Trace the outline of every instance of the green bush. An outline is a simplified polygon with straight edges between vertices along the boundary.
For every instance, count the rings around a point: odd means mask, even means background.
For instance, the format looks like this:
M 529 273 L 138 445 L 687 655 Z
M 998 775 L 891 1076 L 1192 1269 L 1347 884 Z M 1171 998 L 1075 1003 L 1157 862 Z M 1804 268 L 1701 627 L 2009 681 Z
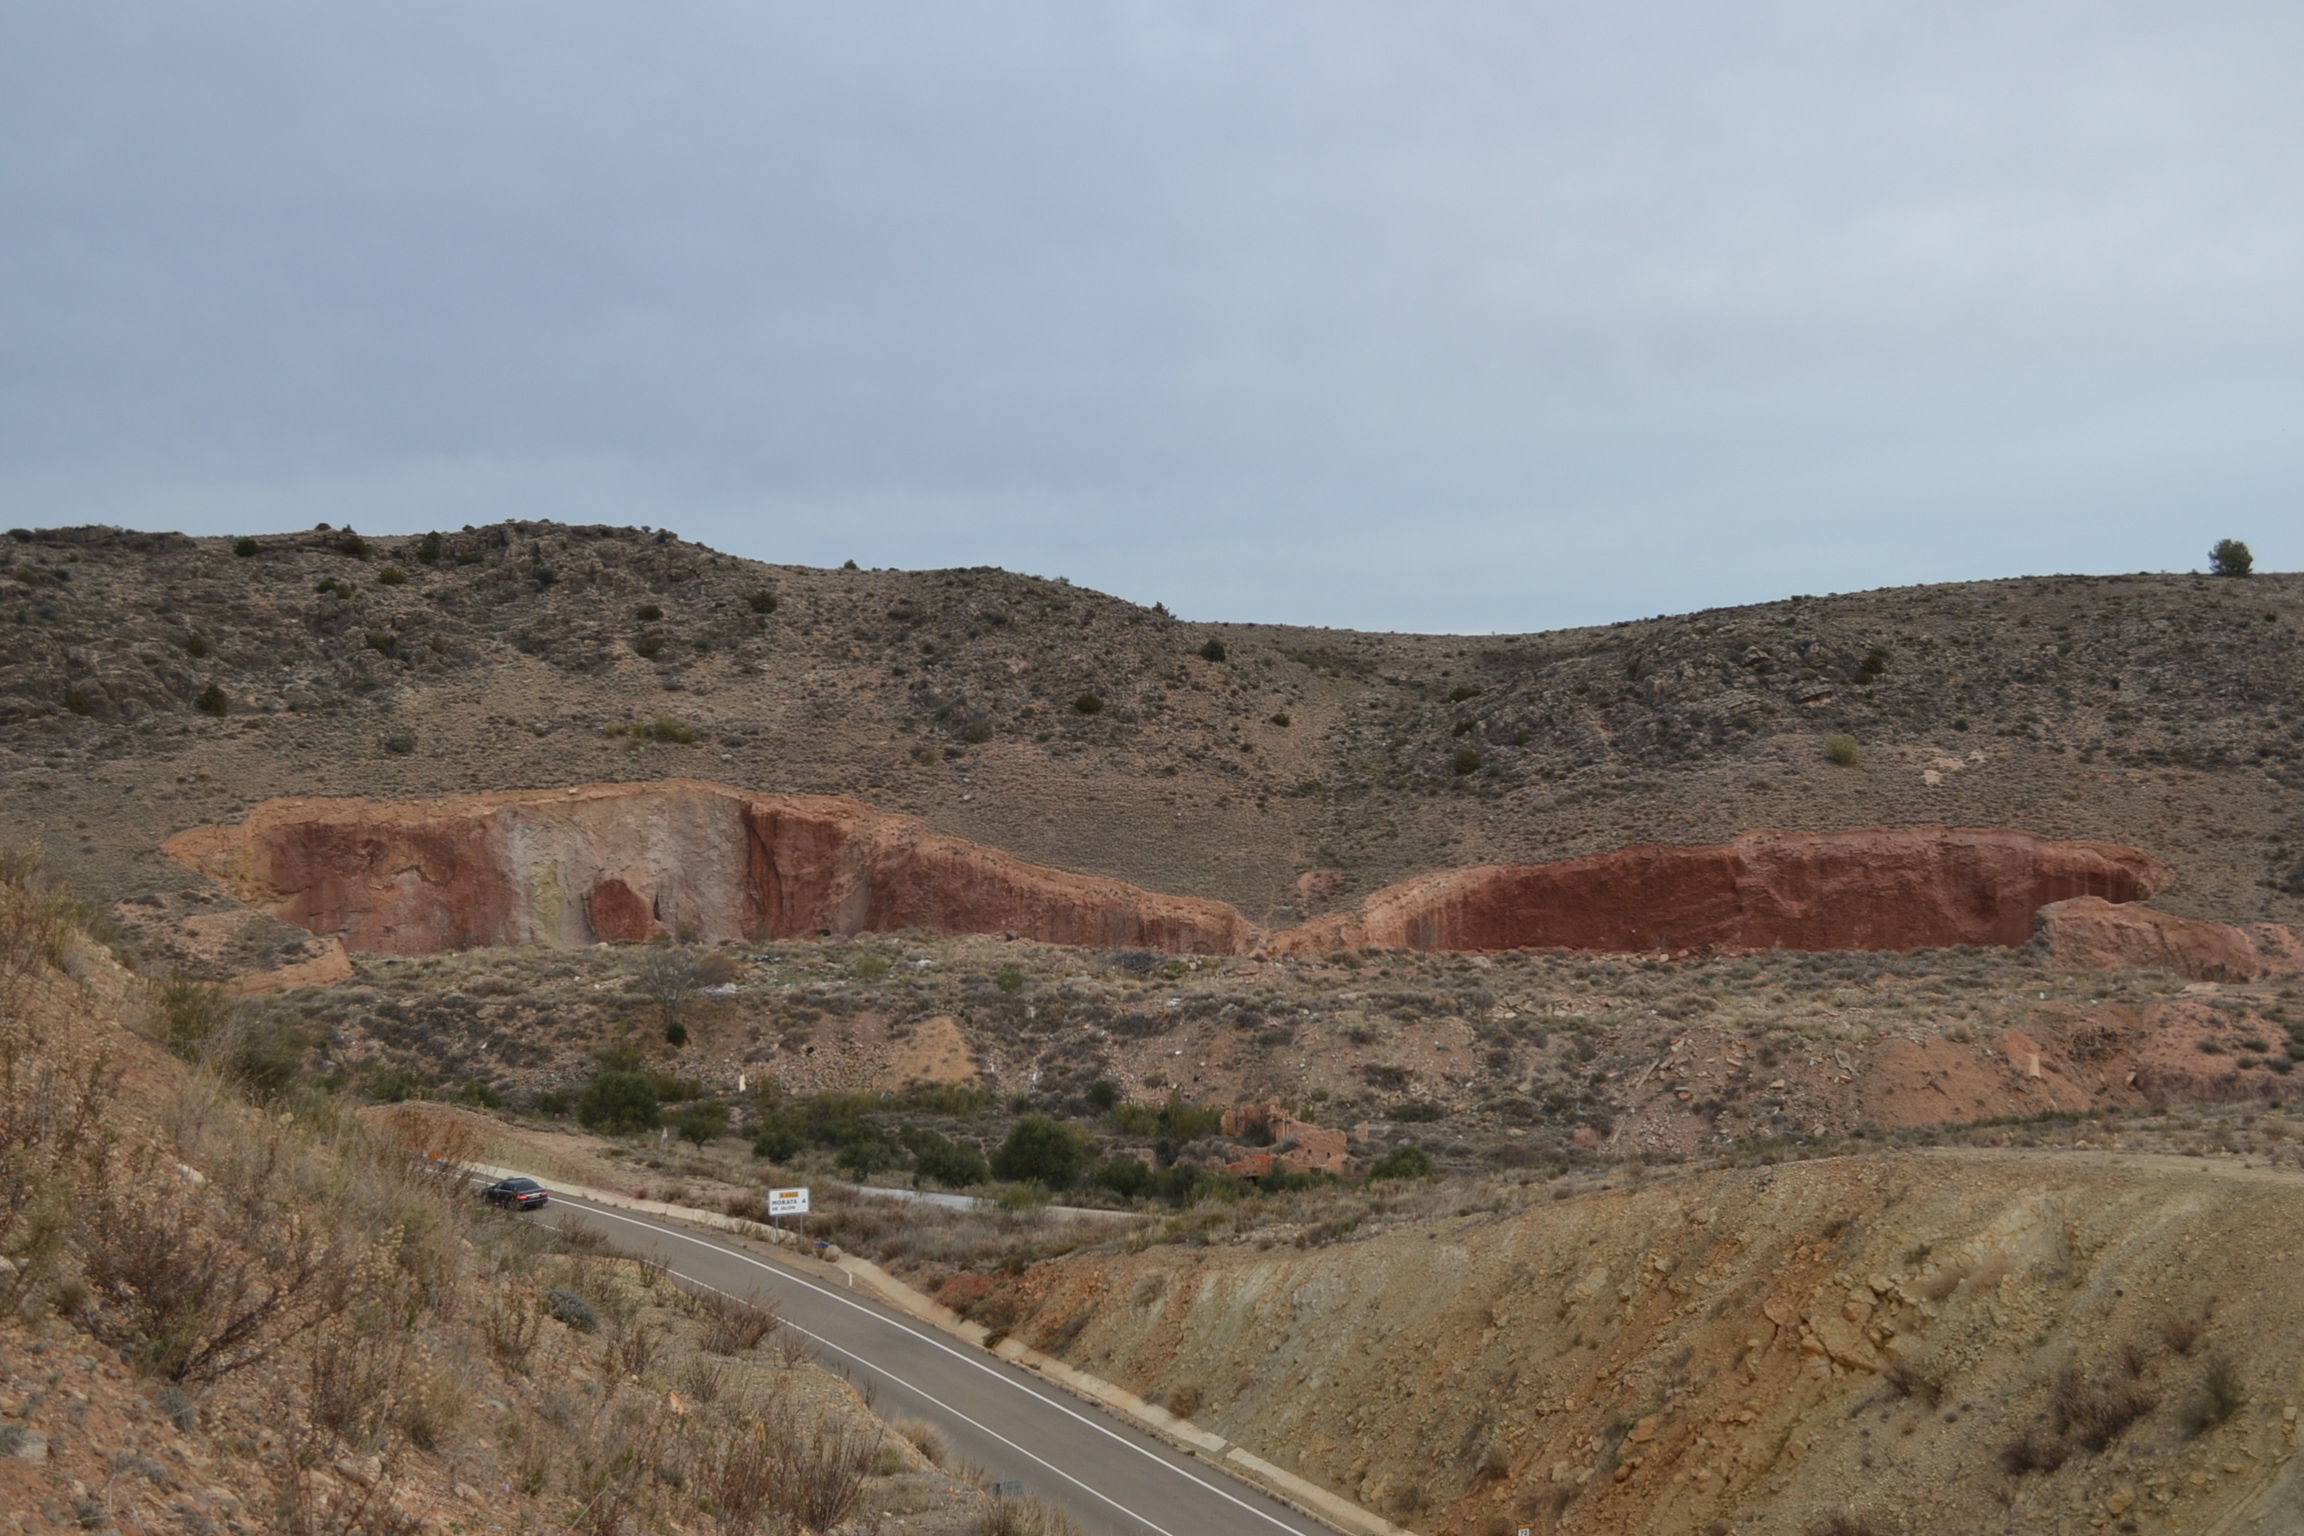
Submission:
M 408 573 L 402 568 L 396 565 L 388 565 L 378 572 L 377 579 L 380 584 L 394 586 L 405 584 L 409 579 Z
M 528 1106 L 532 1113 L 554 1119 L 564 1118 L 572 1111 L 575 1101 L 574 1096 L 562 1090 L 545 1089 L 537 1091 L 530 1096 Z
M 501 1108 L 503 1101 L 501 1094 L 487 1083 L 477 1079 L 466 1082 L 456 1095 L 455 1103 L 478 1109 Z
M 909 1128 L 903 1138 L 913 1153 L 915 1172 L 918 1177 L 949 1188 L 967 1188 L 987 1182 L 991 1174 L 986 1160 L 972 1148 L 958 1144 L 936 1132 L 922 1128 Z
M 210 716 L 220 718 L 226 716 L 230 709 L 229 697 L 220 686 L 212 682 L 198 696 L 196 702 L 199 709 Z
M 1130 1199 L 1146 1196 L 1154 1189 L 1156 1177 L 1152 1168 L 1138 1158 L 1122 1156 L 1114 1158 L 1097 1167 L 1093 1180 L 1099 1186 Z
M 383 632 L 368 632 L 365 637 L 366 647 L 388 658 L 396 653 L 396 638 L 390 634 Z
M 401 1103 L 417 1096 L 421 1085 L 413 1072 L 402 1066 L 389 1066 L 378 1069 L 369 1075 L 365 1092 L 367 1097 L 379 1103 Z
M 1210 638 L 1198 650 L 1199 655 L 1210 662 L 1221 663 L 1227 661 L 1228 651 L 1223 641 L 1216 638 Z
M 237 539 L 232 547 L 236 557 L 246 558 L 255 556 L 259 551 L 259 546 L 255 538 L 243 536 Z
M 1021 968 L 1013 964 L 1002 966 L 995 974 L 995 985 L 1003 992 L 1013 995 L 1021 992 L 1025 983 L 1025 978 Z
M 1482 758 L 1476 750 L 1467 747 L 1456 754 L 1453 760 L 1453 772 L 1460 776 L 1466 776 L 1478 771 L 1482 765 Z
M 1825 750 L 1828 760 L 1841 767 L 1851 767 L 1857 765 L 1861 756 L 1860 748 L 1854 737 L 1844 734 L 1835 734 L 1827 739 Z
M 1435 1177 L 1439 1170 L 1433 1157 L 1421 1147 L 1405 1144 L 1392 1148 L 1373 1164 L 1368 1175 L 1371 1181 L 1393 1179 L 1417 1179 Z
M 66 710 L 77 716 L 86 717 L 93 715 L 94 706 L 91 697 L 82 689 L 71 689 L 65 696 L 64 703 Z
M 435 531 L 427 533 L 417 546 L 416 555 L 418 561 L 427 565 L 436 565 L 440 559 L 444 549 L 444 541 L 440 533 Z
M 1088 1105 L 1098 1113 L 1107 1113 L 1115 1108 L 1120 1101 L 1120 1091 L 1117 1085 L 1107 1079 L 1098 1079 L 1091 1083 L 1084 1096 Z
M 1107 1117 L 1106 1123 L 1114 1130 L 1123 1134 L 1159 1138 L 1179 1145 L 1217 1134 L 1221 1127 L 1221 1112 L 1215 1108 L 1189 1104 L 1173 1091 L 1166 1102 L 1158 1108 L 1139 1104 L 1118 1104 Z
M 807 1126 L 804 1117 L 790 1111 L 765 1111 L 752 1143 L 754 1156 L 780 1164 L 788 1164 L 805 1149 L 809 1141 Z
M 1277 712 L 1269 717 L 1269 723 L 1282 728 L 1286 728 L 1292 726 L 1292 718 L 1287 712 Z
M 1020 1120 L 989 1162 L 992 1173 L 1003 1180 L 1038 1183 L 1053 1190 L 1069 1187 L 1079 1176 L 1083 1162 L 1082 1148 L 1071 1128 L 1044 1116 L 1030 1115 Z
M 1449 701 L 1453 703 L 1459 703 L 1480 695 L 1483 691 L 1481 687 L 1469 685 L 1461 685 L 1451 690 L 1448 696 Z
M 208 642 L 198 634 L 187 635 L 184 644 L 184 651 L 187 656 L 194 659 L 206 658 L 210 650 Z
M 393 755 L 408 755 L 416 749 L 417 739 L 413 731 L 403 728 L 398 728 L 384 734 L 380 739 L 380 743 L 386 752 Z
M 673 717 L 666 715 L 659 715 L 654 722 L 638 729 L 638 735 L 661 742 L 684 744 L 695 744 L 700 738 L 700 733 L 696 729 Z
M 155 995 L 155 1032 L 161 1043 L 173 1053 L 186 1061 L 199 1061 L 232 1020 L 234 1008 L 220 986 L 178 977 L 163 984 Z
M 2253 571 L 2253 557 L 2248 545 L 2241 541 L 2228 538 L 2217 541 L 2210 551 L 2211 570 L 2215 575 L 2232 578 L 2249 578 Z
M 1084 715 L 1094 715 L 1105 709 L 1105 701 L 1098 695 L 1092 692 L 1083 692 L 1073 702 L 1073 706 L 1076 711 Z
M 993 733 L 989 722 L 979 720 L 970 723 L 963 732 L 964 738 L 970 744 L 982 744 L 990 740 Z
M 576 1107 L 577 1119 L 586 1129 L 607 1134 L 632 1134 L 655 1128 L 659 1123 L 658 1092 L 649 1076 L 630 1071 L 609 1071 L 595 1078 L 579 1094 Z
M 670 1125 L 676 1135 L 699 1147 L 726 1134 L 730 1121 L 730 1111 L 727 1105 L 712 1100 L 687 1104 L 671 1116 Z
M 774 613 L 778 605 L 778 600 L 773 592 L 764 589 L 752 593 L 747 600 L 749 605 L 754 612 L 765 615 Z
M 656 603 L 648 603 L 639 606 L 636 611 L 636 618 L 642 623 L 651 623 L 661 620 L 664 616 L 664 610 Z
M 338 543 L 338 550 L 347 557 L 363 561 L 369 558 L 370 550 L 366 540 L 348 529 L 344 536 Z

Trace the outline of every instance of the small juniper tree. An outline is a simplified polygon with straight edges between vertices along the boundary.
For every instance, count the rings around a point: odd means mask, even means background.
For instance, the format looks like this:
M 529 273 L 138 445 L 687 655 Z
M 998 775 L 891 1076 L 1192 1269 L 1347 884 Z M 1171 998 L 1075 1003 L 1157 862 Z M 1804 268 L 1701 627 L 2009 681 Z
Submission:
M 2245 578 L 2252 575 L 2253 559 L 2251 551 L 2246 543 L 2235 539 L 2226 538 L 2218 541 L 2210 551 L 2211 570 L 2216 575 L 2224 577 Z

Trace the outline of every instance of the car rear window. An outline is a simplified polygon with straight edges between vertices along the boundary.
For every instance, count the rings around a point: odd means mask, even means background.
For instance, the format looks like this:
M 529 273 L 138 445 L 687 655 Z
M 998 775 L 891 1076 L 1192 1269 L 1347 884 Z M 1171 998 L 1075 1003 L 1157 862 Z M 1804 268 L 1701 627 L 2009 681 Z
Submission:
M 524 1193 L 536 1190 L 540 1187 L 534 1180 L 525 1178 L 509 1180 L 505 1187 L 511 1191 Z

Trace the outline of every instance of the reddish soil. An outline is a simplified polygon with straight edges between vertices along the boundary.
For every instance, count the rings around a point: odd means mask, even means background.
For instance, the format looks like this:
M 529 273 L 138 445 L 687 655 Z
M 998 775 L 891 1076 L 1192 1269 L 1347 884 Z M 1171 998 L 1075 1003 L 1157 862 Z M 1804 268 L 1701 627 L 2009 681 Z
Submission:
M 1376 892 L 1356 912 L 1323 917 L 1272 940 L 1284 953 L 1366 946 L 1423 950 L 1500 950 L 1543 947 L 1623 952 L 1717 949 L 1876 950 L 1973 945 L 2017 946 L 2031 938 L 2035 913 L 2047 904 L 2084 896 L 2125 903 L 2147 898 L 2173 883 L 2167 867 L 2135 850 L 2097 842 L 2053 841 L 2022 831 L 1922 828 L 1814 833 L 1755 831 L 1713 848 L 1646 846 L 1550 864 L 1488 867 L 1426 875 Z

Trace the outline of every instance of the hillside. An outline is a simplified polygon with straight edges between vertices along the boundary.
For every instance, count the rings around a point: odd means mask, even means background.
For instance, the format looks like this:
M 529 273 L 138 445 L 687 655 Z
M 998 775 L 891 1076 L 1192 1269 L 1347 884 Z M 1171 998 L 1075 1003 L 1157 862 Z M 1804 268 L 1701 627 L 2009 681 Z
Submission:
M 1254 923 L 1279 927 L 1410 875 L 1467 864 L 1559 858 L 1644 842 L 1717 843 L 1756 827 L 2001 826 L 2138 847 L 2176 871 L 2166 909 L 2232 920 L 2303 920 L 2304 579 L 2055 577 L 1842 595 L 1529 636 L 1429 637 L 1191 622 L 1061 583 L 995 571 L 833 571 L 755 564 L 642 530 L 510 523 L 426 539 L 366 540 L 334 530 L 237 542 L 88 529 L 15 532 L 0 626 L 0 809 L 81 886 L 116 900 L 186 885 L 158 843 L 285 794 L 422 795 L 689 775 L 770 791 L 837 792 L 1046 864 L 1234 904 Z M 1824 738 L 1845 732 L 1860 745 L 1852 768 L 1826 760 Z

